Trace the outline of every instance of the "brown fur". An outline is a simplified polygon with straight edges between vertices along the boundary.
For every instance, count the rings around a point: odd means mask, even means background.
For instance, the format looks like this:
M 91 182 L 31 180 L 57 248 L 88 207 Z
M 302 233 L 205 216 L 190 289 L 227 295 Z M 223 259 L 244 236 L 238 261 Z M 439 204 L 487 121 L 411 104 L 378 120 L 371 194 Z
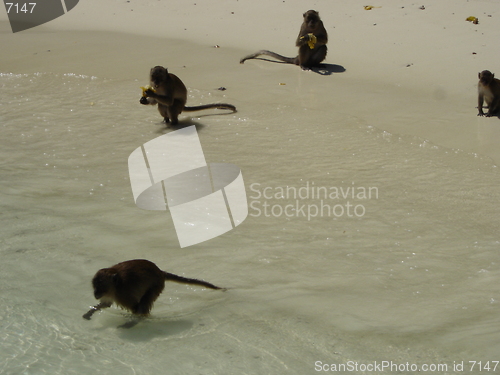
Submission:
M 202 286 L 213 289 L 222 289 L 210 283 L 201 280 L 186 278 L 162 271 L 153 263 L 147 260 L 137 259 L 119 263 L 111 267 L 99 270 L 95 275 L 92 281 L 95 298 L 100 300 L 99 304 L 91 308 L 83 317 L 89 320 L 93 314 L 100 309 L 110 307 L 113 302 L 119 306 L 139 316 L 145 316 L 149 315 L 155 301 L 164 289 L 165 280 Z
M 214 104 L 208 104 L 199 106 L 189 107 L 185 106 L 187 99 L 187 90 L 184 84 L 176 75 L 169 73 L 167 69 L 161 66 L 156 66 L 150 70 L 150 83 L 155 91 L 150 89 L 145 92 L 145 96 L 141 97 L 140 103 L 146 105 L 154 105 L 158 104 L 158 110 L 166 123 L 170 122 L 174 125 L 178 123 L 178 115 L 183 111 L 196 111 L 210 108 L 225 109 L 231 110 L 235 113 L 236 109 L 233 105 L 224 103 Z
M 318 66 L 326 57 L 328 37 L 327 33 L 317 11 L 310 10 L 303 14 L 304 19 L 300 29 L 300 31 L 296 41 L 296 46 L 299 47 L 298 54 L 296 57 L 285 57 L 271 51 L 266 50 L 262 50 L 247 56 L 241 59 L 239 63 L 243 64 L 246 60 L 255 58 L 261 55 L 265 55 L 273 57 L 282 62 L 298 65 L 303 69 L 307 69 Z M 318 39 L 313 49 L 310 48 L 308 44 L 310 38 L 309 34 L 312 34 Z
M 486 69 L 478 74 L 479 81 L 478 84 L 478 116 L 485 116 L 489 117 L 496 114 L 500 114 L 500 80 L 493 77 L 495 75 Z M 485 114 L 483 111 L 483 101 L 485 101 L 488 107 L 488 112 Z

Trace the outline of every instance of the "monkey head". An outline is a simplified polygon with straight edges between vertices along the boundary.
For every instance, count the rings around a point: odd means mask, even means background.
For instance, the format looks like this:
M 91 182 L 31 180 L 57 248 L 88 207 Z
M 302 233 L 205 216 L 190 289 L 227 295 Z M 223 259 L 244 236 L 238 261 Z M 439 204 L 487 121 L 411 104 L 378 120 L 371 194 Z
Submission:
M 116 272 L 112 272 L 112 269 L 106 268 L 98 271 L 92 280 L 92 284 L 94 289 L 94 295 L 96 299 L 100 299 L 106 296 L 112 297 L 114 293 L 116 278 Z
M 494 78 L 494 74 L 487 70 L 481 71 L 483 72 L 478 73 L 478 77 L 480 81 L 483 85 L 488 85 L 492 82 Z
M 161 66 L 156 66 L 150 70 L 150 77 L 151 85 L 156 89 L 163 83 L 167 81 L 169 77 L 167 69 Z
M 303 14 L 304 19 L 304 23 L 306 24 L 309 29 L 315 29 L 320 19 L 319 14 L 317 11 L 311 10 L 309 10 Z

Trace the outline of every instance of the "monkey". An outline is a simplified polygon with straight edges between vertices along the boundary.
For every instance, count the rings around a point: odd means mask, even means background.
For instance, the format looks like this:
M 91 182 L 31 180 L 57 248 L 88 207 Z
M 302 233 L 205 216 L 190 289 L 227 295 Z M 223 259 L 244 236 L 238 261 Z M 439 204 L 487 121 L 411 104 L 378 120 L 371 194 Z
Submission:
M 485 116 L 483 109 L 483 100 L 486 101 L 488 108 L 488 112 L 486 113 L 486 117 L 490 117 L 495 114 L 500 112 L 500 80 L 493 77 L 495 75 L 486 69 L 478 74 L 479 81 L 478 84 L 478 116 Z
M 150 84 L 155 89 L 148 89 L 144 91 L 144 96 L 141 96 L 140 103 L 146 105 L 154 105 L 158 104 L 158 110 L 166 123 L 170 122 L 175 126 L 178 122 L 178 115 L 183 111 L 195 111 L 212 108 L 223 109 L 227 109 L 236 112 L 235 106 L 223 103 L 215 104 L 211 104 L 189 107 L 185 106 L 187 99 L 187 90 L 184 84 L 176 75 L 169 73 L 167 69 L 161 66 L 155 66 L 150 71 Z
M 196 279 L 187 278 L 163 271 L 156 266 L 153 262 L 143 259 L 135 259 L 122 262 L 108 268 L 99 269 L 92 280 L 94 292 L 94 297 L 100 301 L 100 303 L 90 308 L 88 312 L 83 315 L 84 319 L 90 320 L 93 314 L 101 309 L 110 307 L 113 302 L 137 316 L 143 318 L 149 315 L 154 303 L 163 290 L 165 285 L 165 280 L 189 284 L 198 285 L 213 289 L 225 290 L 227 289 L 218 287 L 208 282 Z
M 285 63 L 299 65 L 304 71 L 317 66 L 326 58 L 327 52 L 327 45 L 328 39 L 327 32 L 320 17 L 318 12 L 313 10 L 309 10 L 302 15 L 304 19 L 301 26 L 299 34 L 296 41 L 296 46 L 299 48 L 297 57 L 285 57 L 271 51 L 265 50 L 261 50 L 245 57 L 240 60 L 240 64 L 243 64 L 246 60 L 255 58 L 261 55 L 267 55 Z

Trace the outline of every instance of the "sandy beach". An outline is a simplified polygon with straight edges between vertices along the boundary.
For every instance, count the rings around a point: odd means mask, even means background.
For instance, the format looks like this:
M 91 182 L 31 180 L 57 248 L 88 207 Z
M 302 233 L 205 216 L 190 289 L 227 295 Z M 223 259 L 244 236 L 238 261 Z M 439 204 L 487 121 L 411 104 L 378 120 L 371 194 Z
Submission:
M 2 212 L 0 325 L 5 337 L 0 372 L 7 374 L 80 374 L 89 371 L 106 374 L 306 374 L 326 371 L 324 365 L 355 363 L 366 366 L 348 372 L 362 374 L 373 363 L 415 364 L 416 368 L 398 370 L 405 374 L 422 371 L 425 364 L 448 365 L 435 373 L 478 373 L 469 361 L 498 362 L 500 320 L 498 316 L 498 256 L 500 129 L 499 117 L 477 117 L 477 73 L 487 69 L 500 76 L 499 30 L 500 4 L 494 1 L 443 0 L 436 4 L 391 0 L 369 3 L 319 0 L 308 4 L 292 0 L 244 1 L 83 0 L 63 16 L 35 28 L 12 34 L 6 12 L 0 12 L 0 112 L 2 175 L 0 190 Z M 181 78 L 188 89 L 188 106 L 225 101 L 238 107 L 236 114 L 213 110 L 180 114 L 180 126 L 196 125 L 207 161 L 236 164 L 242 170 L 250 211 L 245 223 L 221 237 L 181 250 L 169 215 L 137 209 L 134 204 L 127 167 L 128 155 L 142 144 L 178 128 L 163 124 L 156 108 L 140 105 L 141 87 L 147 84 L 150 67 L 162 65 Z M 169 286 L 157 302 L 151 318 L 128 331 L 115 328 L 130 315 L 114 307 L 86 322 L 80 317 L 94 301 L 89 281 L 98 269 L 131 258 L 148 258 L 167 270 L 231 288 L 224 294 L 177 285 Z M 328 54 L 322 71 L 302 71 L 299 67 L 257 59 L 239 63 L 241 57 L 264 48 L 288 56 L 296 56 L 295 40 L 306 8 L 318 10 L 329 34 Z M 301 217 L 297 197 L 279 197 L 274 193 L 287 186 L 309 189 L 313 186 L 378 189 L 376 197 L 345 197 L 327 202 L 362 205 L 363 215 Z M 318 207 L 326 202 L 307 196 L 308 207 Z M 293 216 L 282 213 L 286 204 L 297 205 Z M 478 24 L 466 21 L 468 16 L 478 17 Z M 276 210 L 265 214 L 264 203 Z
M 83 2 L 65 15 L 42 26 L 12 35 L 7 24 L 3 26 L 2 39 L 4 72 L 34 72 L 46 67 L 51 71 L 67 73 L 78 71 L 84 74 L 125 79 L 136 78 L 142 82 L 147 76 L 147 66 L 164 65 L 187 80 L 193 68 L 204 75 L 195 75 L 188 85 L 193 88 L 209 84 L 211 76 L 231 83 L 235 100 L 246 101 L 245 113 L 251 113 L 249 106 L 272 102 L 275 97 L 272 93 L 281 82 L 277 79 L 269 80 L 265 73 L 282 75 L 287 84 L 295 86 L 290 91 L 293 100 L 306 82 L 320 91 L 314 99 L 314 109 L 326 106 L 336 112 L 344 112 L 363 119 L 369 118 L 371 124 L 392 133 L 413 135 L 447 147 L 485 155 L 498 161 L 500 156 L 495 146 L 500 134 L 495 120 L 475 118 L 477 72 L 488 69 L 494 72 L 498 54 L 491 44 L 500 37 L 495 21 L 499 11 L 496 2 L 478 1 L 444 1 L 437 4 L 421 4 L 405 1 L 396 3 L 389 1 L 372 4 L 377 7 L 366 11 L 361 3 L 342 1 L 332 4 L 326 1 L 315 2 L 313 8 L 318 9 L 330 35 L 329 50 L 326 62 L 344 68 L 345 72 L 325 77 L 301 72 L 291 67 L 251 60 L 242 66 L 238 65 L 239 57 L 264 48 L 292 57 L 296 52 L 294 43 L 301 20 L 303 4 L 279 1 L 264 4 L 234 1 L 220 1 L 215 11 L 212 3 L 200 2 L 187 4 L 179 0 L 171 2 L 137 1 L 98 3 L 91 1 Z M 255 103 L 246 99 L 252 92 L 258 92 L 263 102 Z M 288 103 L 287 90 L 281 90 L 278 102 Z M 480 24 L 465 21 L 468 16 L 477 16 Z M 115 32 L 133 34 L 122 38 Z M 210 51 L 215 46 L 220 46 L 219 51 Z M 260 73 L 262 81 L 255 79 Z M 261 86 L 265 81 L 269 86 Z

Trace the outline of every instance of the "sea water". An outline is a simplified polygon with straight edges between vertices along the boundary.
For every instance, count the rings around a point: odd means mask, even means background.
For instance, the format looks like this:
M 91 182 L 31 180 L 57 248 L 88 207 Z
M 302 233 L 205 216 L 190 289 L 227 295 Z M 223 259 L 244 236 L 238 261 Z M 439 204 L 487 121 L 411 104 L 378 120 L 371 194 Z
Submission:
M 182 113 L 180 127 L 195 124 L 207 162 L 235 163 L 242 170 L 250 214 L 240 226 L 214 239 L 181 250 L 169 212 L 141 210 L 135 206 L 128 173 L 128 155 L 143 143 L 177 129 L 163 124 L 156 109 L 138 104 L 141 82 L 73 74 L 41 73 L 0 75 L 1 234 L 0 293 L 1 374 L 308 374 L 337 371 L 345 373 L 413 373 L 427 369 L 442 373 L 476 372 L 487 364 L 492 369 L 500 358 L 499 269 L 500 237 L 498 233 L 500 199 L 498 167 L 489 157 L 440 146 L 422 138 L 393 134 L 373 125 L 364 117 L 326 108 L 315 104 L 323 99 L 313 90 L 295 102 L 283 104 L 277 99 L 250 111 L 225 114 L 221 111 L 208 111 L 196 118 Z M 89 281 L 97 270 L 134 257 L 150 259 L 167 272 L 203 279 L 228 289 L 227 293 L 168 282 L 150 317 L 129 330 L 116 328 L 131 318 L 129 313 L 114 307 L 94 315 L 90 322 L 80 318 L 95 301 Z M 190 101 L 226 101 L 223 91 L 190 88 Z M 293 90 L 277 85 L 274 90 Z

